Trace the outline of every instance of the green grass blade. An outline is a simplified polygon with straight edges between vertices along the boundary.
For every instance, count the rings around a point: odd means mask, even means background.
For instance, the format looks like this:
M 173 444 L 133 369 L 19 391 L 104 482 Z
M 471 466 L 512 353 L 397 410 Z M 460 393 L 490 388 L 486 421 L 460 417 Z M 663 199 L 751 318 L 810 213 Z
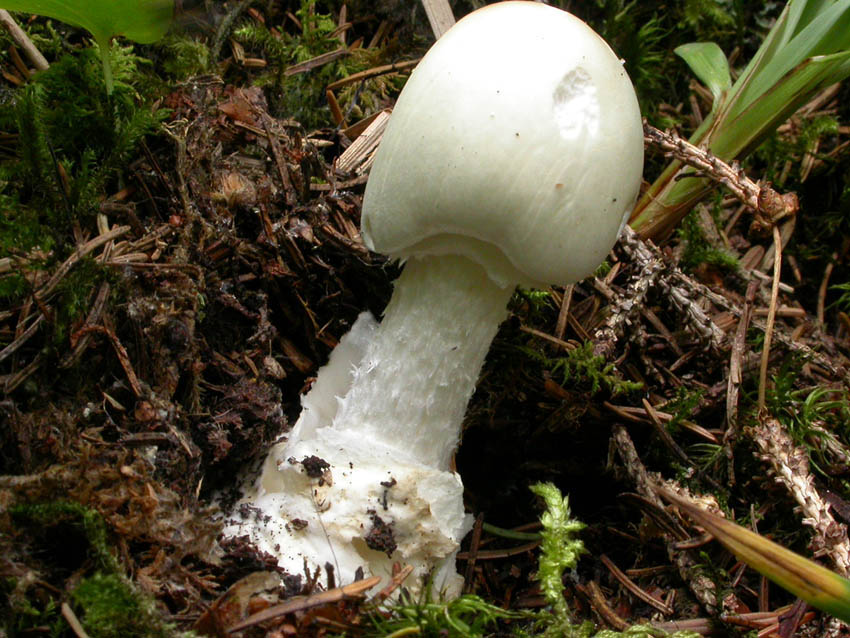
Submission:
M 808 58 L 834 54 L 850 48 L 850 0 L 840 0 L 825 8 L 798 32 L 786 41 L 783 37 L 776 51 L 751 78 L 737 95 L 736 105 L 731 115 L 735 115 L 761 96 L 766 91 L 801 64 Z M 790 28 L 782 34 L 787 37 Z
M 789 116 L 823 88 L 850 76 L 850 0 L 790 0 L 767 35 L 753 58 L 721 100 L 715 99 L 714 107 L 688 141 L 708 149 L 725 162 L 740 159 L 753 150 Z M 639 199 L 630 219 L 631 226 L 645 237 L 658 239 L 666 236 L 709 189 L 710 182 L 695 178 L 680 179 L 683 166 L 674 159 Z
M 662 495 L 686 513 L 716 538 L 720 543 L 744 562 L 780 586 L 812 605 L 846 622 L 850 622 L 850 581 L 818 564 L 774 542 L 731 521 L 701 509 L 668 490 L 663 490 Z
M 755 148 L 767 134 L 789 117 L 819 91 L 828 86 L 844 79 L 850 75 L 850 50 L 839 53 L 807 59 L 774 85 L 770 87 L 744 109 L 730 115 L 710 143 L 710 150 L 721 158 L 736 157 L 747 154 Z
M 732 85 L 727 58 L 717 44 L 713 42 L 693 42 L 678 47 L 673 51 L 685 61 L 699 80 L 703 82 L 712 93 L 714 101 L 714 108 L 716 108 L 719 100 Z

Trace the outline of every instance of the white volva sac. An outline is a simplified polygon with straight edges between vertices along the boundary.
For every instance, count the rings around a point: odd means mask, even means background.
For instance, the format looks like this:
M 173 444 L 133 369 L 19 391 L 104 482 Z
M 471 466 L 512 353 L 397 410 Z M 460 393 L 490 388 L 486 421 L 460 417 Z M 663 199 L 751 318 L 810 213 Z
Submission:
M 501 2 L 473 12 L 448 31 L 424 57 L 400 95 L 374 163 L 363 202 L 362 234 L 370 249 L 407 262 L 380 325 L 364 314 L 336 349 L 303 402 L 303 414 L 286 440 L 272 448 L 257 482 L 249 489 L 225 531 L 232 536 L 247 535 L 291 573 L 332 564 L 339 582 L 351 581 L 359 567 L 368 575 L 389 576 L 393 562 L 414 566 L 414 574 L 405 584 L 416 591 L 430 575 L 436 591 L 456 596 L 462 584 L 453 564 L 459 543 L 470 527 L 470 516 L 464 513 L 461 480 L 449 467 L 467 405 L 491 341 L 507 313 L 506 306 L 516 284 L 541 286 L 572 283 L 590 274 L 610 250 L 638 194 L 643 162 L 642 124 L 635 93 L 619 59 L 590 27 L 566 12 L 535 2 Z

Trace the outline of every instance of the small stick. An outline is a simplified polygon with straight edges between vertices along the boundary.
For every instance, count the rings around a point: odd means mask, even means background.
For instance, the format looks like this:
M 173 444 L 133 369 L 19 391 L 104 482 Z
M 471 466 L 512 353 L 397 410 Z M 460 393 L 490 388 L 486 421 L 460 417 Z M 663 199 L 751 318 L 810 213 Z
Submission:
M 732 445 L 738 434 L 738 405 L 739 389 L 743 379 L 742 373 L 747 331 L 750 326 L 754 301 L 759 284 L 755 281 L 750 281 L 745 294 L 745 299 L 732 344 L 731 349 L 729 370 L 727 382 L 726 413 L 727 426 L 723 436 L 724 451 L 727 459 L 730 484 L 734 484 L 735 480 Z
M 376 67 L 352 74 L 344 78 L 335 81 L 327 85 L 326 89 L 332 91 L 352 83 L 368 79 L 389 73 L 403 71 L 411 69 L 417 65 L 421 58 L 411 60 L 403 61 Z
M 630 625 L 612 609 L 604 595 L 600 587 L 596 581 L 590 580 L 586 586 L 578 584 L 577 588 L 585 594 L 594 610 L 603 618 L 605 622 L 619 631 L 623 631 Z
M 113 347 L 130 384 L 132 391 L 136 397 L 142 397 L 142 388 L 138 378 L 132 366 L 128 353 L 113 330 L 107 327 L 100 325 L 85 326 L 73 334 L 71 338 L 75 343 L 82 337 L 90 333 L 95 332 L 105 334 L 109 339 Z
M 473 582 L 477 556 L 480 549 L 482 531 L 483 527 L 484 517 L 484 513 L 479 513 L 476 518 L 472 532 L 468 554 L 467 564 L 465 574 L 465 585 L 464 587 L 465 593 L 474 593 Z
M 387 599 L 394 591 L 400 587 L 403 582 L 413 571 L 413 565 L 407 565 L 401 569 L 399 563 L 394 563 L 391 581 L 369 601 L 373 603 L 380 603 Z
M 89 637 L 76 615 L 66 601 L 61 604 L 61 613 L 74 633 L 79 638 L 89 638 Z
M 831 275 L 838 257 L 838 253 L 833 253 L 831 261 L 826 265 L 821 283 L 819 287 L 817 298 L 817 308 L 816 313 L 817 321 L 820 326 L 824 326 L 825 316 L 825 304 Z
M 12 38 L 24 51 L 37 70 L 42 71 L 49 68 L 49 64 L 41 53 L 7 10 L 0 8 L 0 21 L 10 34 Z
M 665 615 L 671 615 L 675 612 L 670 606 L 656 598 L 642 589 L 623 572 L 604 553 L 599 558 L 611 573 L 622 585 L 636 596 Z
M 380 583 L 381 577 L 375 576 L 337 588 L 309 596 L 298 596 L 254 614 L 227 629 L 227 633 L 233 634 L 263 622 L 275 619 L 290 613 L 345 600 L 360 598 L 371 588 Z
M 781 270 L 782 244 L 779 227 L 774 224 L 773 231 L 775 246 L 774 273 L 768 317 L 767 318 L 761 360 L 757 405 L 759 414 L 765 410 L 767 378 L 767 371 L 769 360 L 770 349 L 774 327 L 776 310 L 778 303 L 779 285 Z
M 563 340 L 568 321 L 573 291 L 574 289 L 574 284 L 571 284 L 565 287 L 565 288 L 559 313 L 556 324 L 555 337 L 560 340 Z
M 784 218 L 795 215 L 800 207 L 795 193 L 780 194 L 767 184 L 757 183 L 749 179 L 737 163 L 728 164 L 707 151 L 694 145 L 675 134 L 658 129 L 650 125 L 644 119 L 644 143 L 657 146 L 667 155 L 673 157 L 726 187 L 743 203 L 757 213 L 755 222 L 763 226 L 775 223 Z
M 448 0 L 421 0 L 434 35 L 438 40 L 456 22 L 450 6 Z

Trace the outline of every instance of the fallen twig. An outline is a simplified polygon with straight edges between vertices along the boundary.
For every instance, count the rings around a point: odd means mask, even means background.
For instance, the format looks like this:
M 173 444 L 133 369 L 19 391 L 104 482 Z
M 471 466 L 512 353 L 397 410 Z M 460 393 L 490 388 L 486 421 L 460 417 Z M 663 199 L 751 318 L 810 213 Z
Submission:
M 644 119 L 644 138 L 646 143 L 657 146 L 666 154 L 696 169 L 702 174 L 723 185 L 741 201 L 757 213 L 756 222 L 768 228 L 783 219 L 795 215 L 799 208 L 799 203 L 795 193 L 780 194 L 767 184 L 755 182 L 749 179 L 737 163 L 728 164 L 707 151 L 694 145 L 673 133 L 662 131 L 650 125 Z
M 0 8 L 0 21 L 7 30 L 12 38 L 24 51 L 37 70 L 41 71 L 49 68 L 49 64 L 41 53 L 7 10 Z
M 287 614 L 340 601 L 361 598 L 370 589 L 380 582 L 380 577 L 375 576 L 313 595 L 295 597 L 261 611 L 228 628 L 227 632 L 231 634 L 270 620 L 278 618 Z

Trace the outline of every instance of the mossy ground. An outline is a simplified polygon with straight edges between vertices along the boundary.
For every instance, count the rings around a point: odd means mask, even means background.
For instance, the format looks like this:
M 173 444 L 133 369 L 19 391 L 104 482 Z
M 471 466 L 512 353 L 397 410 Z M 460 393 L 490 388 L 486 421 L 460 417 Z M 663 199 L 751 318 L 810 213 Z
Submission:
M 274 561 L 240 542 L 220 543 L 211 504 L 298 414 L 300 394 L 361 310 L 381 311 L 398 268 L 365 251 L 357 237 L 362 182 L 337 191 L 333 163 L 348 144 L 346 126 L 391 104 L 406 76 L 393 72 L 334 92 L 344 121 L 335 121 L 325 86 L 354 72 L 421 55 L 432 39 L 421 8 L 401 1 L 350 2 L 340 25 L 341 2 L 305 2 L 185 3 L 175 30 L 157 45 L 111 48 L 116 90 L 107 96 L 99 59 L 81 31 L 39 18 L 25 25 L 52 67 L 28 80 L 13 64 L 8 36 L 0 34 L 0 63 L 7 72 L 0 91 L 0 476 L 0 626 L 7 636 L 71 635 L 60 605 L 68 603 L 90 636 L 165 636 L 200 627 L 216 636 L 230 586 L 256 606 L 269 593 L 255 583 L 257 573 L 275 572 Z M 470 409 L 457 464 L 466 484 L 468 510 L 501 527 L 534 526 L 542 510 L 527 486 L 549 480 L 568 493 L 588 551 L 564 583 L 574 618 L 605 626 L 709 617 L 693 585 L 704 575 L 738 613 L 794 602 L 780 589 L 760 590 L 760 578 L 714 544 L 700 548 L 693 573 L 672 563 L 663 517 L 642 495 L 611 434 L 624 423 L 641 461 L 650 470 L 717 498 L 728 513 L 804 554 L 812 535 L 794 511 L 794 501 L 770 478 L 747 428 L 756 425 L 757 356 L 765 333 L 754 326 L 746 336 L 735 431 L 730 435 L 726 382 L 736 324 L 727 307 L 699 302 L 730 339 L 718 348 L 695 329 L 687 309 L 670 302 L 670 288 L 651 287 L 632 323 L 604 358 L 595 353 L 594 335 L 611 310 L 604 289 L 621 298 L 643 271 L 620 246 L 596 277 L 573 288 L 567 322 L 560 321 L 566 291 L 518 292 L 492 350 Z M 850 156 L 847 145 L 848 87 L 841 87 L 816 113 L 800 115 L 759 149 L 744 168 L 801 197 L 803 212 L 788 246 L 783 303 L 803 311 L 780 318 L 783 341 L 773 350 L 768 406 L 809 456 L 818 488 L 829 494 L 838 521 L 847 515 L 850 433 L 847 429 L 847 270 Z M 713 40 L 744 61 L 755 49 L 779 6 L 720 0 L 633 3 L 566 3 L 599 30 L 626 59 L 645 113 L 654 124 L 691 130 L 695 125 L 689 73 L 671 49 L 690 40 Z M 471 636 L 524 629 L 531 636 L 548 628 L 493 609 L 534 610 L 544 603 L 536 579 L 538 553 L 519 542 L 485 534 L 482 544 L 464 547 L 465 560 L 477 556 L 468 587 L 482 598 L 447 607 L 412 606 L 377 619 L 346 600 L 292 615 L 276 630 L 315 634 Z M 732 222 L 738 204 L 720 193 L 660 247 L 659 257 L 687 293 L 706 286 L 740 309 L 748 283 L 738 262 L 770 241 L 750 234 L 745 216 Z M 600 559 L 603 554 L 655 598 L 669 598 L 675 611 L 666 615 L 625 588 Z M 306 592 L 314 582 L 297 575 L 272 588 L 278 598 Z M 352 49 L 314 68 L 295 67 L 344 46 Z M 666 160 L 649 152 L 649 180 Z M 767 287 L 761 287 L 754 306 L 767 307 Z M 472 10 L 472 3 L 455 2 L 456 16 Z M 792 337 L 822 358 L 790 347 Z M 576 625 L 574 635 L 589 635 L 590 625 Z M 111 228 L 115 238 L 95 244 Z

